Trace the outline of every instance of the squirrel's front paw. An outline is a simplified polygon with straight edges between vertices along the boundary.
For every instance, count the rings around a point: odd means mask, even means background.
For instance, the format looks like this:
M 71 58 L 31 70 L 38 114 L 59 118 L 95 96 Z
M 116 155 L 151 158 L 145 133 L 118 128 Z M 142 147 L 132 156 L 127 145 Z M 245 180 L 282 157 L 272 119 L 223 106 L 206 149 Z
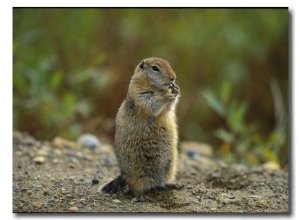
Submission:
M 169 90 L 170 89 L 172 94 L 177 95 L 178 94 L 180 89 L 179 88 L 178 86 L 173 83 L 172 82 L 169 86 Z

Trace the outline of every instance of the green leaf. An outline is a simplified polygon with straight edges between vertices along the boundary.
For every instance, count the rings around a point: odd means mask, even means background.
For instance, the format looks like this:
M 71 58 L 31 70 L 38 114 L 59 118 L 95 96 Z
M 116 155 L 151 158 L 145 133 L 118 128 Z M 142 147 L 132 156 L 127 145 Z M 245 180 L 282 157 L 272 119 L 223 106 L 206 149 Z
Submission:
M 263 157 L 267 159 L 269 161 L 275 162 L 278 163 L 278 159 L 276 155 L 271 150 L 267 149 L 263 149 L 262 152 Z
M 220 96 L 223 103 L 227 103 L 229 100 L 229 99 L 231 92 L 232 88 L 232 84 L 230 82 L 226 81 L 224 81 L 220 89 Z
M 63 98 L 63 111 L 65 115 L 66 116 L 70 116 L 73 110 L 73 109 L 76 99 L 75 95 L 72 93 L 69 92 L 65 93 L 65 94 Z
M 61 71 L 56 71 L 58 72 L 54 72 L 51 77 L 50 82 L 50 88 L 54 90 L 56 90 L 60 85 L 62 81 L 63 75 Z
M 234 140 L 234 135 L 227 131 L 223 129 L 219 129 L 215 132 L 215 136 L 219 138 L 221 140 L 227 143 L 232 143 Z
M 246 103 L 242 103 L 239 105 L 238 106 L 237 102 L 232 102 L 229 108 L 230 110 L 229 109 L 228 121 L 231 128 L 234 132 L 239 133 L 243 132 L 245 129 L 244 122 L 244 118 L 246 111 L 247 107 Z
M 225 116 L 226 110 L 222 103 L 211 91 L 208 90 L 203 92 L 203 95 L 207 102 L 209 106 L 221 116 Z

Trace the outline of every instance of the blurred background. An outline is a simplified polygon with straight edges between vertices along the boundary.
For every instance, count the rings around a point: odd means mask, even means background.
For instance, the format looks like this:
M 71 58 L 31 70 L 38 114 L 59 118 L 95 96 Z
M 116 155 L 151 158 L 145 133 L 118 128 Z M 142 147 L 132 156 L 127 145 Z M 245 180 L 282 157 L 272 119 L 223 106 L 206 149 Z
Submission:
M 102 141 L 113 143 L 115 115 L 126 94 L 130 79 L 136 66 L 142 59 L 153 56 L 167 59 L 177 74 L 177 83 L 181 89 L 181 98 L 178 107 L 178 121 L 181 141 L 190 140 L 209 144 L 214 150 L 215 156 L 223 159 L 230 163 L 242 163 L 252 167 L 268 161 L 277 163 L 284 167 L 288 167 L 289 65 L 289 16 L 288 9 L 122 9 L 84 8 L 13 8 L 13 128 L 30 134 L 38 139 L 51 140 L 57 135 L 74 141 L 81 133 L 90 133 L 99 137 Z

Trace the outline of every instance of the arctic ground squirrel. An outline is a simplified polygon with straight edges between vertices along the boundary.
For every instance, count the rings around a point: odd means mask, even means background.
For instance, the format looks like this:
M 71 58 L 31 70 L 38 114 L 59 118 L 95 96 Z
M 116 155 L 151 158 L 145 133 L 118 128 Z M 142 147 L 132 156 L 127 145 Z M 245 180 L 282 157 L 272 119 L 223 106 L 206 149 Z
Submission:
M 120 175 L 116 178 L 102 187 L 102 192 L 112 194 L 126 192 L 132 192 L 140 201 L 148 197 L 144 195 L 148 191 L 155 188 L 162 188 L 179 189 L 183 186 L 174 182 L 177 166 L 177 159 L 178 153 L 177 149 L 178 141 L 178 135 L 175 111 L 179 96 L 179 88 L 175 83 L 176 75 L 167 60 L 153 57 L 142 60 L 137 66 L 131 79 L 126 97 L 119 109 L 116 118 L 116 125 L 114 145 L 114 150 L 120 169 Z

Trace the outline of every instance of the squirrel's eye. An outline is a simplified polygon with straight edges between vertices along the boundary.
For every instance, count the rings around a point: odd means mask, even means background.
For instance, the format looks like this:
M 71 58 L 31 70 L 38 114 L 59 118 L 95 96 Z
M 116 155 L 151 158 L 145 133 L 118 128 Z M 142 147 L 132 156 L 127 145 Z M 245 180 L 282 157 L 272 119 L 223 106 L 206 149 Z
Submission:
M 159 71 L 159 68 L 156 66 L 152 66 L 152 69 L 155 71 Z

